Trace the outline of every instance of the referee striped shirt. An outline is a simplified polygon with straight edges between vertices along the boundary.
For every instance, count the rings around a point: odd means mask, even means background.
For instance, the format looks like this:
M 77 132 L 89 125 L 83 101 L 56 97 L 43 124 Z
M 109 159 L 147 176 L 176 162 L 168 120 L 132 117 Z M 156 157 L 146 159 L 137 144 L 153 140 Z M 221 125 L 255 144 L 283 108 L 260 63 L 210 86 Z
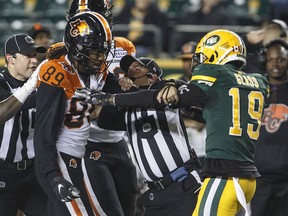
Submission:
M 128 134 L 137 162 L 142 173 L 147 181 L 155 181 L 181 166 L 190 159 L 188 139 L 187 138 L 186 130 L 180 116 L 179 110 L 175 109 L 161 109 L 157 110 L 151 109 L 152 110 L 147 109 L 135 108 L 137 109 L 129 108 L 125 115 L 125 118 Z
M 22 106 L 21 110 L 13 117 L 0 126 L 0 159 L 11 162 L 17 162 L 23 160 L 31 159 L 35 156 L 33 143 L 34 131 L 35 103 L 35 99 L 36 95 L 32 95 L 34 96 L 30 96 Z M 0 100 L 3 100 L 7 98 L 24 84 L 25 82 L 14 79 L 6 69 L 0 75 Z M 1 115 L 5 115 L 5 113 L 1 113 Z

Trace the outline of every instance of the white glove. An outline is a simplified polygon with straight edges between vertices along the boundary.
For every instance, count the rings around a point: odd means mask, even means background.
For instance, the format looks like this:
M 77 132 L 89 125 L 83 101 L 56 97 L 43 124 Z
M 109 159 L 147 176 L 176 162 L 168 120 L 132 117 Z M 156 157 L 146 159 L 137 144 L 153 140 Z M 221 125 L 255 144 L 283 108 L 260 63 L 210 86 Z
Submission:
M 36 69 L 31 76 L 24 85 L 13 94 L 14 96 L 15 97 L 23 104 L 29 95 L 36 89 L 38 80 L 38 76 L 39 70 Z

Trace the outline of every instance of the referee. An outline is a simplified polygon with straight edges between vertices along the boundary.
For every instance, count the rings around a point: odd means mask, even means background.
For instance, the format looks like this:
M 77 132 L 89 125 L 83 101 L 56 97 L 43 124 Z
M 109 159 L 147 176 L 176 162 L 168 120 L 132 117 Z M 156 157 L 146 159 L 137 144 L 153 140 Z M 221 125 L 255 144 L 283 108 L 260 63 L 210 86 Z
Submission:
M 137 108 L 137 107 L 119 110 L 118 108 L 107 106 L 101 110 L 98 120 L 98 125 L 104 128 L 114 130 L 124 130 L 128 132 L 128 136 L 139 168 L 143 175 L 149 188 L 143 195 L 143 204 L 145 208 L 145 215 L 154 216 L 167 216 L 171 215 L 191 216 L 196 204 L 198 192 L 201 186 L 200 178 L 196 170 L 199 166 L 198 159 L 193 150 L 190 148 L 184 124 L 178 109 L 157 109 Z M 160 78 L 162 74 L 162 70 L 153 59 L 147 58 L 136 59 L 131 56 L 126 56 L 121 59 L 120 65 L 130 79 L 134 80 L 134 84 L 141 89 L 161 89 L 166 82 Z M 133 93 L 124 93 L 119 101 L 116 93 L 115 103 L 121 102 L 123 106 L 130 104 L 131 105 L 144 101 L 143 97 L 132 99 Z
M 42 216 L 46 215 L 46 208 L 47 200 L 46 196 L 42 191 L 36 179 L 34 172 L 34 151 L 33 142 L 34 130 L 35 104 L 36 94 L 29 95 L 35 87 L 34 83 L 31 87 L 31 79 L 26 82 L 35 70 L 37 66 L 37 60 L 36 58 L 37 52 L 45 52 L 46 48 L 35 46 L 33 39 L 29 36 L 25 34 L 17 34 L 8 38 L 4 45 L 4 54 L 7 67 L 0 75 L 0 101 L 14 97 L 23 104 L 18 112 L 9 120 L 0 125 L 0 209 L 1 215 L 10 216 L 15 216 L 19 209 L 26 215 L 37 215 Z M 6 113 L 1 113 L 1 115 L 6 115 Z M 12 110 L 16 109 L 12 106 Z

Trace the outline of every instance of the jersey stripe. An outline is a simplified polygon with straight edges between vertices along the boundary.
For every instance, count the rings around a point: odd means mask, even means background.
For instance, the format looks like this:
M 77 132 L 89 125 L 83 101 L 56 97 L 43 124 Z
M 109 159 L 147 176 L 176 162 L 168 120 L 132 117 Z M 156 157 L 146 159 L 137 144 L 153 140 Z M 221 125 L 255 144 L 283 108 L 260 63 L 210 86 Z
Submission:
M 217 79 L 213 77 L 206 76 L 200 75 L 196 75 L 191 77 L 193 78 L 190 80 L 200 80 L 212 82 L 214 83 Z
M 32 116 L 34 112 L 34 108 L 30 108 L 32 109 L 21 110 L 13 117 L 0 126 L 0 159 L 5 160 L 11 162 L 17 162 L 23 160 L 31 159 L 35 157 L 34 151 L 33 140 L 34 132 L 34 128 L 32 128 L 33 122 L 32 124 L 33 119 Z M 16 83 L 9 83 L 10 81 L 6 76 L 4 71 L 1 76 L 1 77 L 7 85 L 6 87 L 2 87 L 3 91 L 9 91 L 12 93 L 16 91 L 19 87 L 15 88 L 11 87 Z M 9 89 L 6 89 L 8 85 Z

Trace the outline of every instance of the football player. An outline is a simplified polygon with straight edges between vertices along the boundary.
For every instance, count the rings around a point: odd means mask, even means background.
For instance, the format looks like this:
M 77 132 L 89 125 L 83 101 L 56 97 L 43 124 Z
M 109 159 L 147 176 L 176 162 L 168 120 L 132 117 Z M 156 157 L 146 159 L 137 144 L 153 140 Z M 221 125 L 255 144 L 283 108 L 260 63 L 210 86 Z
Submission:
M 58 44 L 47 54 L 49 58 L 41 63 L 38 68 L 40 81 L 38 89 L 36 121 L 35 126 L 35 165 L 38 176 L 39 182 L 49 197 L 49 202 L 48 215 L 99 215 L 97 208 L 90 203 L 91 198 L 87 190 L 87 185 L 83 176 L 81 163 L 85 153 L 85 146 L 89 135 L 90 125 L 90 117 L 93 107 L 89 105 L 83 105 L 79 99 L 73 96 L 76 88 L 82 88 L 89 84 L 90 75 L 101 74 L 105 69 L 107 56 L 113 44 L 112 37 L 112 33 L 109 24 L 103 16 L 99 14 L 91 12 L 83 12 L 76 15 L 69 20 L 65 28 L 64 41 L 65 47 Z M 109 76 L 104 73 L 103 76 Z
M 124 132 L 120 131 L 105 130 L 98 127 L 97 119 L 91 119 L 91 127 L 90 131 L 84 159 L 83 168 L 85 171 L 85 177 L 89 183 L 90 191 L 93 195 L 92 200 L 99 210 L 104 212 L 108 215 L 131 216 L 135 216 L 136 206 L 137 180 L 136 169 L 133 163 L 130 151 L 124 137 Z M 128 79 L 123 76 L 123 70 L 120 70 L 119 63 L 122 57 L 128 54 L 134 56 L 136 51 L 134 46 L 128 39 L 121 37 L 113 37 L 114 45 L 107 58 L 109 75 L 115 74 L 116 77 L 120 76 L 119 82 L 124 90 L 128 89 L 125 83 Z M 107 0 L 73 0 L 69 9 L 67 17 L 68 20 L 76 14 L 82 11 L 88 10 L 99 13 L 105 17 L 112 29 L 113 25 L 112 6 Z M 115 84 L 104 76 L 97 76 L 90 76 L 90 88 L 96 90 L 101 90 L 112 93 L 118 92 L 122 92 L 121 89 L 115 91 Z
M 235 215 L 242 207 L 248 216 L 247 204 L 253 197 L 256 187 L 256 178 L 260 176 L 255 165 L 255 159 L 254 157 L 255 149 L 254 145 L 258 138 L 265 101 L 269 94 L 269 87 L 267 79 L 263 76 L 259 74 L 247 74 L 240 69 L 246 64 L 246 47 L 242 39 L 234 32 L 223 29 L 219 29 L 207 33 L 199 42 L 192 60 L 192 67 L 193 73 L 191 81 L 187 86 L 187 90 L 183 89 L 183 92 L 189 90 L 189 94 L 194 95 L 192 88 L 196 86 L 208 94 L 209 99 L 206 104 L 203 111 L 203 117 L 206 122 L 207 135 L 206 142 L 206 156 L 202 171 L 202 175 L 204 182 L 199 194 L 198 201 L 193 216 L 204 215 Z M 166 86 L 159 93 L 157 99 L 161 102 L 167 104 L 180 102 L 183 103 L 177 94 L 177 89 L 172 86 Z M 184 103 L 189 105 L 189 99 Z

